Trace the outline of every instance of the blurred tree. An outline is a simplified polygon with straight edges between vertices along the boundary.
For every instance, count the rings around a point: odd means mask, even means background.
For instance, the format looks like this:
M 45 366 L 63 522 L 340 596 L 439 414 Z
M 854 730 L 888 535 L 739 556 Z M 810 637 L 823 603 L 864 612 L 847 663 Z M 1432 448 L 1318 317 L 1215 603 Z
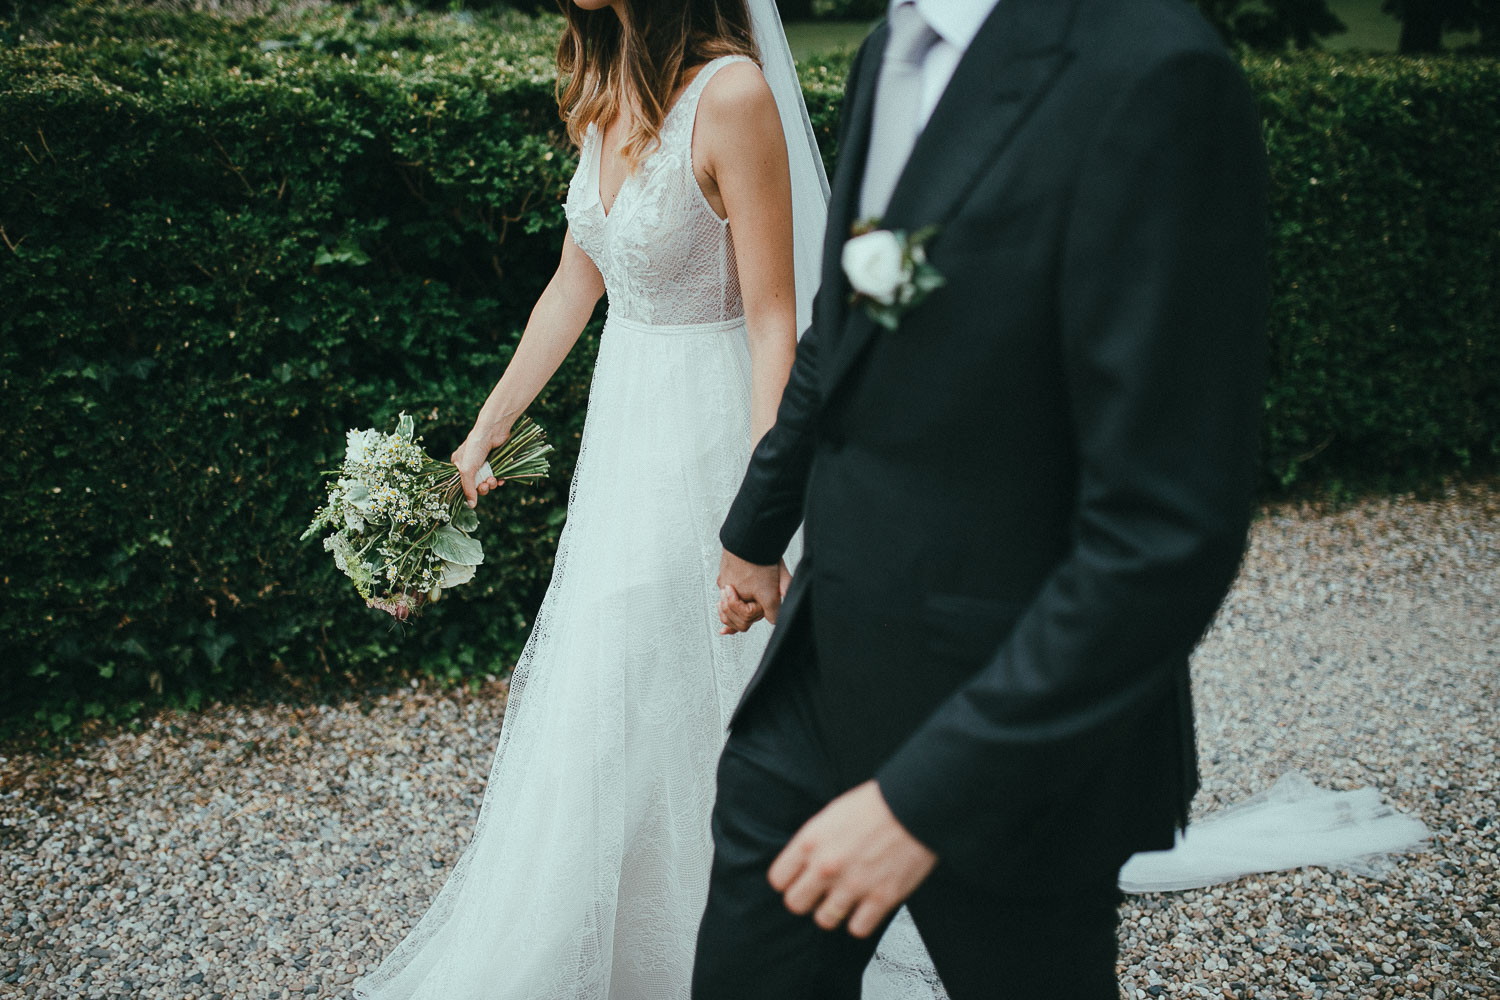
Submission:
M 1490 51 L 1500 50 L 1500 0 L 1384 0 L 1382 9 L 1401 21 L 1401 29 L 1398 52 L 1405 55 L 1435 54 L 1443 51 L 1443 34 L 1452 31 L 1480 31 L 1480 48 Z
M 1280 51 L 1289 47 L 1299 49 L 1318 48 L 1320 39 L 1346 31 L 1346 27 L 1330 9 L 1326 0 L 1195 0 L 1200 9 L 1230 45 L 1241 45 L 1259 51 Z
M 777 6 L 783 21 L 787 22 L 808 20 L 813 19 L 814 13 L 812 0 L 777 0 Z

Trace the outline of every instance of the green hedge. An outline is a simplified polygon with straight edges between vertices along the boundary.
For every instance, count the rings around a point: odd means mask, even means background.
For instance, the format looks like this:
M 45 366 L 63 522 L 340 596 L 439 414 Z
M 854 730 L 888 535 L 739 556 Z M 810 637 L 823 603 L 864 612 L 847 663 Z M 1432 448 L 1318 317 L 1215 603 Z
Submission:
M 396 15 L 365 7 L 230 22 L 99 4 L 71 6 L 41 40 L 0 22 L 0 229 L 0 397 L 10 442 L 0 461 L 7 526 L 0 548 L 8 613 L 0 623 L 9 716 L 67 727 L 83 716 L 128 714 L 154 698 L 188 704 L 270 682 L 318 687 L 418 671 L 450 680 L 509 669 L 546 583 L 586 397 L 596 324 L 534 411 L 561 450 L 553 479 L 481 505 L 488 562 L 476 584 L 454 592 L 403 634 L 360 603 L 317 546 L 296 541 L 321 495 L 317 474 L 341 455 L 343 430 L 414 414 L 433 454 L 455 446 L 507 357 L 555 261 L 563 224 L 560 201 L 575 161 L 557 125 L 550 73 L 556 21 L 509 15 Z M 1493 62 L 1342 61 L 1323 57 L 1248 66 L 1265 111 L 1275 170 L 1276 298 L 1266 454 L 1267 490 L 1337 478 L 1430 474 L 1492 460 L 1500 448 L 1500 345 L 1494 296 L 1500 204 L 1490 165 L 1500 161 L 1500 76 Z M 806 66 L 803 84 L 830 165 L 845 60 Z
M 9 528 L 0 543 L 9 609 L 0 629 L 11 713 L 46 709 L 60 727 L 81 716 L 127 711 L 156 692 L 190 703 L 282 675 L 305 685 L 415 668 L 449 678 L 508 669 L 546 584 L 585 402 L 593 345 L 591 332 L 534 412 L 561 451 L 552 479 L 485 504 L 488 563 L 480 580 L 439 604 L 403 636 L 361 602 L 315 544 L 296 541 L 320 498 L 318 472 L 339 459 L 346 427 L 392 424 L 399 410 L 413 412 L 433 454 L 445 455 L 460 441 L 554 266 L 563 222 L 560 200 L 575 161 L 558 128 L 552 94 L 553 27 L 514 17 L 485 21 L 324 14 L 287 23 L 130 13 L 102 4 L 57 27 L 71 44 L 13 48 L 0 55 L 0 139 L 9 162 L 0 170 L 0 224 L 15 251 L 0 247 L 0 403 L 10 428 L 0 471 Z
M 1272 168 L 1272 363 L 1264 457 L 1268 485 L 1404 482 L 1442 472 L 1493 466 L 1500 451 L 1500 189 L 1500 61 L 1462 57 L 1424 61 L 1402 58 L 1309 56 L 1294 60 L 1254 60 L 1246 66 L 1261 105 Z

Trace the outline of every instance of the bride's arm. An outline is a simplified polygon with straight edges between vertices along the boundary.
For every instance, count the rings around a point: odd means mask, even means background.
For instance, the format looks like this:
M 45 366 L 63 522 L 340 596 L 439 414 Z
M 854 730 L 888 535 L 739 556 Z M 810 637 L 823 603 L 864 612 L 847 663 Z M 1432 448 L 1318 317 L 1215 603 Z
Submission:
M 751 63 L 738 63 L 723 67 L 705 87 L 699 107 L 694 139 L 694 159 L 706 175 L 705 194 L 712 206 L 727 218 L 732 235 L 748 333 L 752 367 L 751 430 L 752 446 L 772 426 L 796 351 L 796 310 L 790 177 L 785 142 L 774 96 L 759 69 Z
M 559 266 L 532 311 L 521 340 L 503 374 L 481 408 L 468 437 L 451 458 L 461 473 L 464 492 L 472 507 L 480 494 L 498 485 L 493 478 L 475 485 L 474 476 L 492 450 L 504 443 L 516 419 L 525 411 L 561 364 L 587 324 L 604 289 L 603 279 L 592 261 L 576 246 L 569 231 L 565 236 Z

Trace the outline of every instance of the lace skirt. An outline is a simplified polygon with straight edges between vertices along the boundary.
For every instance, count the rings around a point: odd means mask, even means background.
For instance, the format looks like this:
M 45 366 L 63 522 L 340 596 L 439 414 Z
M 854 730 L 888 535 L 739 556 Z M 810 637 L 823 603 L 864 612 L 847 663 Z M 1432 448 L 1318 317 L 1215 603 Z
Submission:
M 726 721 L 764 648 L 769 628 L 763 623 L 742 636 L 718 636 L 716 579 L 721 549 L 716 535 L 749 461 L 750 359 L 743 320 L 683 327 L 647 326 L 610 318 L 601 341 L 581 448 L 551 584 L 513 677 L 506 717 L 472 840 L 427 914 L 376 973 L 355 985 L 359 998 L 570 1000 L 687 997 L 697 928 L 706 896 L 712 852 L 709 822 Z

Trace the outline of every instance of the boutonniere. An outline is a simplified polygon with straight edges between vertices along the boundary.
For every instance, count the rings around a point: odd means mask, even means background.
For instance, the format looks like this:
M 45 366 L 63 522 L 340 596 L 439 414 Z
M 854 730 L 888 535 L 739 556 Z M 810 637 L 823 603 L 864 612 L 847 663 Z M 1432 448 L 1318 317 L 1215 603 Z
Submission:
M 911 233 L 878 229 L 878 221 L 872 220 L 854 226 L 852 237 L 844 244 L 841 261 L 843 269 L 854 291 L 850 298 L 851 305 L 863 305 L 868 314 L 878 325 L 895 332 L 903 315 L 924 300 L 929 293 L 945 284 L 945 278 L 928 262 L 924 246 L 938 231 L 938 226 L 930 226 Z

